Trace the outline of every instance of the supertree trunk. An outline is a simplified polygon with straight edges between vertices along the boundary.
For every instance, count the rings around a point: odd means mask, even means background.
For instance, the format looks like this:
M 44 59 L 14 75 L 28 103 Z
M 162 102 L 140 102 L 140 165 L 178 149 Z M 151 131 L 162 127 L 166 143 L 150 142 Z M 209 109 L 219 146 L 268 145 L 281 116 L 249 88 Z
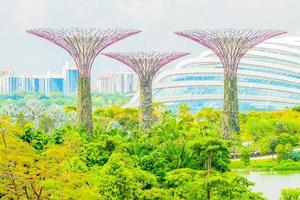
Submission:
M 140 120 L 139 118 L 140 123 L 140 127 L 142 131 L 146 131 L 149 130 L 152 125 L 153 120 L 153 116 L 152 97 L 152 83 L 151 79 L 147 78 L 145 78 L 141 80 L 140 85 Z
M 230 135 L 232 133 L 240 133 L 239 122 L 239 115 L 238 102 L 237 81 L 237 77 L 235 76 L 231 76 L 225 75 L 224 80 L 224 101 L 223 122 L 223 131 L 222 135 L 223 139 L 227 139 Z
M 79 74 L 78 83 L 78 91 L 77 110 L 77 124 L 83 125 L 89 132 L 90 133 L 92 133 L 93 129 L 92 112 L 92 108 L 91 89 L 91 81 L 89 76 L 86 76 Z

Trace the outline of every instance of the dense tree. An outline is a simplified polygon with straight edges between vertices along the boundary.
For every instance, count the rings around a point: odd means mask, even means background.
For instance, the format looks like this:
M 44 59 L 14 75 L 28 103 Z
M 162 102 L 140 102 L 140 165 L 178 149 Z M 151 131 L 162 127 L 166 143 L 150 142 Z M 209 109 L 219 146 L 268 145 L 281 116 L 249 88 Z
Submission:
M 228 148 L 224 142 L 223 140 L 212 138 L 207 138 L 197 141 L 192 141 L 190 145 L 190 147 L 194 155 L 198 156 L 200 159 L 205 161 L 208 174 L 210 174 L 213 167 L 218 170 L 223 171 L 227 171 L 228 169 L 229 157 L 229 152 Z
M 215 172 L 207 176 L 207 172 L 203 171 L 199 171 L 186 168 L 184 169 L 178 169 L 167 173 L 166 178 L 166 187 L 175 191 L 175 196 L 179 199 L 207 200 L 213 199 L 238 200 L 242 199 L 249 200 L 253 199 L 260 200 L 265 199 L 258 193 L 254 193 L 248 188 L 254 184 L 250 182 L 245 178 L 229 173 L 219 173 Z
M 43 194 L 43 187 L 40 183 L 45 178 L 42 172 L 42 168 L 35 163 L 36 154 L 35 149 L 28 144 L 23 142 L 18 138 L 13 135 L 16 134 L 21 134 L 20 130 L 17 132 L 15 131 L 19 129 L 11 123 L 6 122 L 6 137 L 5 141 L 1 141 L 5 144 L 0 146 L 0 175 L 1 179 L 0 184 L 0 195 L 8 199 L 41 199 Z M 1 119 L 1 126 L 3 129 L 3 119 Z
M 247 165 L 246 166 L 250 164 L 250 157 L 252 156 L 252 152 L 250 148 L 248 147 L 241 147 L 240 150 L 239 154 L 240 156 L 241 161 L 245 164 L 243 165 Z
M 252 192 L 250 188 L 252 184 L 244 178 L 236 175 L 235 172 L 229 172 L 229 167 L 242 162 L 232 161 L 229 166 L 229 149 L 236 148 L 237 155 L 247 164 L 250 152 L 271 153 L 273 148 L 279 155 L 281 162 L 261 160 L 266 166 L 276 170 L 281 169 L 299 169 L 300 154 L 290 149 L 299 147 L 300 112 L 292 110 L 288 110 L 269 112 L 252 112 L 241 115 L 241 133 L 230 136 L 231 141 L 225 141 L 221 139 L 220 131 L 221 123 L 221 112 L 213 109 L 204 109 L 195 114 L 190 113 L 188 106 L 181 106 L 178 115 L 166 110 L 160 105 L 156 105 L 154 112 L 156 123 L 147 134 L 139 131 L 138 124 L 138 109 L 115 106 L 103 107 L 95 109 L 94 116 L 95 130 L 93 135 L 71 122 L 64 123 L 61 127 L 51 130 L 47 133 L 22 114 L 16 113 L 15 118 L 0 115 L 0 198 L 7 199 L 95 199 L 135 199 L 139 200 L 152 199 L 183 200 L 188 199 L 203 200 L 214 199 L 236 200 L 245 199 L 258 200 L 263 199 L 260 194 Z M 283 192 L 283 196 L 288 199 L 291 195 Z M 285 125 L 281 127 L 279 132 L 278 122 Z M 253 167 L 256 162 L 251 162 L 249 167 Z M 40 117 L 38 124 L 44 122 Z M 297 192 L 291 191 L 292 196 Z M 242 168 L 247 166 L 240 164 Z M 270 145 L 273 140 L 274 144 Z

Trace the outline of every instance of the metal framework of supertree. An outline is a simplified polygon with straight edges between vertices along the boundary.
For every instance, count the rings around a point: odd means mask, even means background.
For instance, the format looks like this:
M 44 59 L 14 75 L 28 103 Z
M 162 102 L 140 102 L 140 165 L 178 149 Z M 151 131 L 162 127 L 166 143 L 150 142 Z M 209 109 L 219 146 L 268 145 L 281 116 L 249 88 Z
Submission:
M 140 88 L 140 126 L 141 130 L 146 131 L 150 128 L 153 122 L 152 113 L 153 112 L 152 107 L 152 83 L 155 76 L 160 69 L 167 64 L 172 61 L 176 59 L 189 54 L 190 53 L 178 52 L 167 53 L 153 52 L 142 52 L 122 53 L 117 52 L 113 53 L 102 53 L 107 56 L 115 59 L 125 64 L 135 71 L 138 76 L 139 80 Z
M 79 71 L 78 91 L 77 108 L 77 123 L 84 126 L 91 134 L 93 129 L 92 114 L 91 87 L 90 79 L 92 65 L 94 60 L 101 51 L 112 44 L 118 41 L 126 38 L 132 35 L 139 33 L 140 31 L 129 29 L 112 29 L 90 28 L 71 28 L 53 29 L 46 28 L 42 29 L 36 29 L 28 30 L 27 32 L 50 41 L 63 48 L 72 56 Z
M 224 100 L 223 123 L 223 131 L 222 135 L 225 140 L 233 133 L 240 133 L 239 119 L 237 85 L 237 71 L 239 63 L 241 59 L 251 48 L 260 43 L 270 38 L 286 33 L 285 31 L 268 29 L 257 30 L 253 29 L 225 29 L 203 30 L 194 30 L 189 30 L 185 31 L 175 32 L 175 34 L 185 37 L 194 41 L 212 50 L 220 59 L 224 69 Z

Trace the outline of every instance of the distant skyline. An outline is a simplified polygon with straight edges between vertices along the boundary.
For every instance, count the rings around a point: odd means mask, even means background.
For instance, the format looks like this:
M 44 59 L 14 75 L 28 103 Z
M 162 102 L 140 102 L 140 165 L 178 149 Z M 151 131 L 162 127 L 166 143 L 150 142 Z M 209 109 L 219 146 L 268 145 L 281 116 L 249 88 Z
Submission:
M 142 30 L 143 32 L 113 45 L 103 51 L 105 52 L 114 51 L 183 51 L 192 53 L 189 57 L 195 57 L 205 49 L 192 42 L 176 36 L 173 31 L 198 28 L 269 28 L 282 29 L 288 31 L 288 35 L 300 35 L 300 25 L 298 21 L 300 17 L 300 0 L 188 0 L 72 0 L 11 0 L 2 2 L 0 9 L 0 22 L 2 26 L 0 33 L 0 70 L 4 68 L 10 68 L 19 73 L 28 71 L 34 73 L 44 73 L 49 70 L 53 73 L 60 73 L 66 60 L 70 65 L 74 65 L 73 59 L 65 51 L 48 42 L 24 32 L 28 29 L 46 27 L 52 28 L 69 27 L 95 27 L 108 28 L 112 27 L 131 28 Z M 95 80 L 99 75 L 129 68 L 111 59 L 99 55 L 95 61 L 92 78 Z M 176 61 L 166 67 L 170 68 L 176 66 Z
M 13 70 L 15 76 L 22 76 L 27 74 L 30 73 L 31 75 L 38 76 L 47 76 L 48 74 L 53 75 L 53 76 L 62 74 L 62 71 L 63 73 L 65 67 L 67 67 L 73 69 L 77 69 L 75 63 L 67 61 L 64 62 L 66 63 L 59 65 L 61 66 L 55 66 L 55 72 L 53 69 L 53 71 L 48 68 L 42 68 L 45 70 L 43 70 L 38 73 L 37 73 L 34 71 L 25 71 L 19 68 L 7 67 L 0 67 L 0 72 L 8 70 Z M 118 73 L 132 73 L 134 74 L 135 72 L 131 70 L 131 69 L 127 67 L 128 68 L 119 67 L 115 67 L 115 68 L 105 71 L 101 71 L 100 73 L 96 72 L 93 74 L 95 75 L 95 79 L 99 77 L 100 76 L 106 76 Z

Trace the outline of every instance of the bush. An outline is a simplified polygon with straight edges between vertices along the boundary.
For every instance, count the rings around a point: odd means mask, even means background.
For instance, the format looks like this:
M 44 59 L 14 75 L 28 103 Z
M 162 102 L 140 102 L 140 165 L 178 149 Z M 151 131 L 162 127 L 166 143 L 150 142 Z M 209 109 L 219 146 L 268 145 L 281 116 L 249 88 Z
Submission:
M 300 188 L 295 188 L 293 189 L 284 189 L 282 190 L 280 200 L 299 200 L 300 198 Z
M 245 167 L 245 166 L 242 161 L 232 161 L 230 165 L 230 168 L 233 169 L 243 169 L 245 168 L 254 170 L 267 171 L 279 171 L 296 170 L 300 170 L 300 162 L 296 162 L 291 160 L 283 160 L 279 162 L 275 161 L 277 160 L 268 159 L 265 159 L 261 160 L 255 160 L 251 161 L 250 165 Z
M 273 169 L 274 170 L 280 171 L 283 170 L 300 170 L 300 162 L 296 162 L 288 160 L 282 160 L 279 164 L 274 166 Z
M 286 153 L 285 152 L 282 156 L 282 160 L 283 159 L 287 160 L 290 159 L 294 161 L 300 161 L 300 152 L 290 151 Z
M 32 129 L 34 128 L 30 125 L 32 124 L 27 124 L 24 128 L 24 133 L 25 134 L 21 135 L 21 139 L 26 142 L 32 145 L 35 149 L 40 150 L 42 150 L 47 143 L 48 143 L 49 139 L 49 135 L 42 131 L 43 130 L 36 129 Z
M 57 129 L 55 130 L 54 130 L 50 136 L 51 138 L 51 142 L 56 145 L 62 144 L 64 141 L 64 137 L 66 130 L 64 129 Z
M 87 166 L 91 167 L 95 165 L 101 166 L 105 164 L 108 160 L 110 156 L 115 149 L 117 144 L 118 143 L 116 138 L 108 136 L 105 137 L 101 137 L 103 138 L 99 141 L 95 141 L 87 142 L 82 149 L 80 154 L 82 158 L 86 163 Z
M 242 147 L 240 151 L 240 158 L 241 160 L 244 164 L 246 166 L 250 165 L 250 158 L 252 154 L 252 152 L 250 148 L 246 147 Z

